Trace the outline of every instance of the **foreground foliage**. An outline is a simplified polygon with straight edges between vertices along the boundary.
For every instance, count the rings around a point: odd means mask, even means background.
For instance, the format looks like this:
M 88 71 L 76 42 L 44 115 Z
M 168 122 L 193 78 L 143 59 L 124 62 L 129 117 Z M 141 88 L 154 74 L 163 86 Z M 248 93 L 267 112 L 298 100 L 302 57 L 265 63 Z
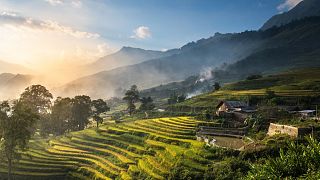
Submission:
M 308 138 L 306 144 L 299 144 L 292 142 L 288 145 L 287 150 L 281 149 L 280 152 L 280 156 L 276 158 L 270 158 L 266 160 L 261 164 L 253 165 L 252 169 L 249 173 L 247 179 L 284 179 L 282 178 L 294 179 L 298 178 L 305 179 L 305 178 L 318 179 L 319 177 L 320 163 L 320 143 L 316 140 L 312 138 Z

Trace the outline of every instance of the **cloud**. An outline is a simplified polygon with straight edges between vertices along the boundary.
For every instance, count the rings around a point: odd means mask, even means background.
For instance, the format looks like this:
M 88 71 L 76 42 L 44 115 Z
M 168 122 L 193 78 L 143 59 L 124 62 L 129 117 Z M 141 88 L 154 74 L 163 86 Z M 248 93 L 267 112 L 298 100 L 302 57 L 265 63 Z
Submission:
M 64 26 L 55 21 L 45 20 L 47 21 L 40 20 L 36 20 L 28 17 L 24 17 L 12 12 L 0 12 L 0 25 L 9 25 L 17 27 L 22 27 L 27 28 L 44 31 L 50 31 L 63 33 L 77 38 L 97 38 L 101 36 L 99 34 L 82 31 L 77 30 L 72 28 L 73 27 Z
M 139 27 L 133 31 L 134 33 L 135 34 L 131 36 L 131 38 L 140 39 L 146 39 L 151 37 L 151 32 L 149 27 L 143 26 L 141 26 Z
M 63 1 L 61 0 L 44 0 L 53 6 L 59 5 L 63 4 Z
M 302 1 L 304 0 L 283 0 L 285 1 L 276 8 L 280 11 L 280 12 L 292 9 L 294 7 Z
M 44 0 L 47 2 L 51 5 L 54 6 L 66 4 L 70 4 L 73 7 L 78 8 L 82 7 L 82 1 L 80 0 Z
M 74 7 L 78 8 L 82 7 L 82 1 L 78 0 L 73 0 L 72 2 L 71 0 L 71 5 Z

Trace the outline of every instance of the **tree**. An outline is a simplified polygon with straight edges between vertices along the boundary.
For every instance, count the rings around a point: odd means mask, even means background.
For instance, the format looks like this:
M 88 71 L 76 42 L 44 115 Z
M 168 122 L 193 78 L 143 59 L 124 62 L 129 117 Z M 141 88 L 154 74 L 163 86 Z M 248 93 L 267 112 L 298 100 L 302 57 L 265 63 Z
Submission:
M 153 99 L 150 97 L 144 97 L 140 99 L 141 103 L 142 103 L 140 107 L 139 108 L 140 111 L 145 111 L 152 110 L 156 107 L 155 106 L 153 102 Z
M 177 103 L 180 103 L 185 101 L 186 100 L 186 96 L 183 94 L 177 97 Z
M 172 94 L 171 94 L 168 100 L 168 104 L 170 105 L 178 103 L 177 102 L 178 97 L 175 92 Z
M 131 86 L 130 90 L 128 90 L 126 91 L 125 96 L 123 99 L 123 100 L 127 101 L 128 108 L 127 108 L 129 112 L 130 115 L 132 115 L 132 114 L 136 109 L 135 103 L 139 101 L 139 92 L 136 85 L 132 85 L 134 86 Z
M 94 122 L 95 120 L 98 128 L 99 124 L 100 123 L 104 122 L 103 121 L 103 118 L 100 117 L 100 113 L 101 114 L 110 110 L 110 108 L 108 107 L 106 102 L 101 99 L 96 99 L 98 100 L 93 100 L 92 103 L 92 111 Z
M 178 95 L 174 92 L 175 93 L 171 94 L 168 100 L 168 103 L 169 105 L 183 102 L 186 100 L 186 96 L 184 94 L 180 95 Z
M 248 80 L 254 80 L 262 78 L 263 76 L 259 74 L 253 74 L 255 75 L 250 75 L 245 79 Z
M 89 96 L 83 95 L 81 96 L 77 96 L 75 97 L 71 100 L 72 104 L 72 117 L 70 125 L 70 129 L 73 130 L 83 130 L 88 123 L 89 123 L 88 119 L 91 115 L 92 111 L 91 110 L 91 99 Z
M 20 101 L 24 103 L 26 103 L 35 111 L 39 113 L 39 114 L 43 114 L 48 113 L 51 107 L 51 101 L 53 97 L 52 95 L 44 86 L 40 85 L 33 85 L 25 89 L 25 91 L 21 94 Z
M 40 115 L 39 117 L 39 121 L 38 125 L 39 125 L 41 135 L 44 135 L 48 133 L 50 126 L 48 125 L 49 121 L 49 113 L 51 109 L 51 101 L 53 97 L 52 95 L 44 86 L 40 85 L 33 85 L 31 86 L 26 88 L 24 92 L 21 95 L 19 100 L 23 103 L 28 105 L 32 110 Z
M 214 90 L 216 91 L 220 90 L 221 87 L 219 83 L 217 82 L 215 82 L 214 85 Z
M 29 141 L 35 130 L 34 126 L 36 121 L 39 119 L 39 115 L 29 106 L 30 105 L 20 101 L 17 101 L 12 108 L 7 102 L 3 102 L 0 106 L 1 115 L 0 116 L 0 150 L 1 156 L 5 157 L 7 161 L 8 173 L 8 180 L 12 179 L 12 169 L 13 169 L 12 165 L 14 160 L 19 160 L 20 156 L 19 152 L 25 150 Z
M 69 98 L 64 98 L 58 97 L 55 101 L 53 107 L 52 106 L 52 111 L 50 117 L 50 122 L 49 124 L 51 128 L 51 133 L 53 133 L 56 135 L 60 135 L 64 134 L 67 131 L 70 126 L 69 127 L 69 123 L 71 123 L 72 115 L 72 100 Z

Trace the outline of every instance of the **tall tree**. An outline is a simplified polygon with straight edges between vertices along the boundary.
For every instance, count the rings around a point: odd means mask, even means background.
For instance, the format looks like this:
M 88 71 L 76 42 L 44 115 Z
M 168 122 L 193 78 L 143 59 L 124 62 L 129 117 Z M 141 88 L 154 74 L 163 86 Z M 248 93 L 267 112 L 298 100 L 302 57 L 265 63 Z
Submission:
M 25 91 L 21 94 L 20 101 L 26 103 L 37 112 L 40 114 L 43 114 L 48 113 L 51 107 L 51 101 L 53 98 L 52 94 L 43 86 L 41 85 L 33 85 L 25 89 Z
M 132 115 L 132 114 L 136 109 L 135 103 L 139 101 L 139 92 L 136 85 L 132 85 L 130 89 L 126 91 L 125 96 L 123 99 L 123 100 L 127 101 L 128 108 L 127 108 L 129 112 L 130 115 Z
M 29 105 L 17 100 L 12 108 L 9 106 L 8 102 L 3 102 L 0 106 L 0 112 L 1 110 L 0 117 L 0 154 L 7 160 L 8 174 L 8 179 L 11 180 L 12 178 L 13 160 L 19 160 L 20 156 L 19 152 L 25 150 L 29 141 L 35 130 L 34 124 L 38 120 L 39 116 Z
M 92 111 L 94 122 L 95 120 L 98 128 L 99 124 L 103 122 L 103 118 L 100 117 L 101 114 L 110 110 L 110 109 L 107 104 L 106 102 L 101 99 L 96 99 L 98 100 L 93 100 L 92 103 Z
M 49 113 L 51 109 L 52 104 L 51 101 L 53 97 L 51 93 L 44 86 L 40 85 L 33 85 L 31 86 L 26 88 L 24 92 L 21 95 L 19 101 L 23 102 L 23 103 L 28 105 L 32 110 L 40 115 L 39 121 L 37 124 L 39 127 L 41 136 L 45 136 L 47 134 L 48 134 L 50 126 L 48 125 L 49 123 L 49 117 L 50 119 Z
M 83 130 L 89 122 L 88 118 L 90 117 L 92 112 L 91 109 L 91 99 L 89 96 L 83 95 L 81 96 L 77 96 L 72 99 L 72 119 L 70 124 L 71 126 L 71 130 Z
M 152 110 L 156 107 L 155 106 L 153 102 L 153 99 L 150 97 L 144 97 L 140 99 L 141 103 L 141 107 L 140 105 L 139 110 L 144 111 Z
M 52 106 L 52 111 L 50 117 L 50 122 L 49 124 L 51 128 L 51 132 L 55 134 L 56 135 L 60 135 L 64 133 L 68 130 L 69 126 L 70 121 L 71 123 L 72 115 L 72 100 L 69 98 L 64 98 L 58 97 L 55 101 L 53 107 Z

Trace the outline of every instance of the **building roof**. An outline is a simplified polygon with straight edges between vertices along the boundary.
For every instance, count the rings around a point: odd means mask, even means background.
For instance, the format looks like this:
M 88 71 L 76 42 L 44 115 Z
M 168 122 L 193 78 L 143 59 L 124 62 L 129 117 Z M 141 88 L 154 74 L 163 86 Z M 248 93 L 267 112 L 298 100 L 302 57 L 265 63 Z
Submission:
M 229 108 L 239 108 L 248 107 L 247 103 L 242 101 L 220 101 L 220 102 L 217 107 L 218 108 L 224 104 Z

